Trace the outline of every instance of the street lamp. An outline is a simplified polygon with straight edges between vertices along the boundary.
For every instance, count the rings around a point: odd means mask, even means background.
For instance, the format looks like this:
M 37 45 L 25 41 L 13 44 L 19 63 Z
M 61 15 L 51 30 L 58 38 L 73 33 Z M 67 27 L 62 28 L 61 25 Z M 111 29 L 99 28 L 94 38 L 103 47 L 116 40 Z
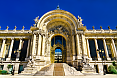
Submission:
M 98 52 L 100 56 L 101 54 L 102 61 L 103 71 L 103 75 L 107 75 L 106 74 L 103 63 L 103 59 L 104 55 L 103 57 L 104 53 L 104 50 L 102 49 L 98 50 L 100 49 L 97 49 L 97 54 Z

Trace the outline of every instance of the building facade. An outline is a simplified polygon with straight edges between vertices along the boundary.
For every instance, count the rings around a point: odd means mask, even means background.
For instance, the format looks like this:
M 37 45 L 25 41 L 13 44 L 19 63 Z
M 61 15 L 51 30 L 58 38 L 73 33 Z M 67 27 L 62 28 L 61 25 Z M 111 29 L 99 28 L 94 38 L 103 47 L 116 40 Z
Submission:
M 92 28 L 94 29 L 90 30 L 87 30 L 86 25 L 85 27 L 83 23 L 82 25 L 82 21 L 81 17 L 76 18 L 74 15 L 66 11 L 62 10 L 59 9 L 59 7 L 55 10 L 49 11 L 40 18 L 36 16 L 35 23 L 30 29 L 31 30 L 24 30 L 24 26 L 23 25 L 22 30 L 18 30 L 16 29 L 17 27 L 15 26 L 14 30 L 8 30 L 8 25 L 6 30 L 0 30 L 0 63 L 1 69 L 6 70 L 8 70 L 7 67 L 8 64 L 15 66 L 15 73 L 20 73 L 29 65 L 30 59 L 33 60 L 32 66 L 34 66 L 37 70 L 38 71 L 43 67 L 49 64 L 54 63 L 65 63 L 71 66 L 72 66 L 78 70 L 80 70 L 80 66 L 82 66 L 82 61 L 87 60 L 88 60 L 89 65 L 94 68 L 95 67 L 96 68 L 96 72 L 99 73 L 103 70 L 103 66 L 104 65 L 105 70 L 108 66 L 112 64 L 112 62 L 117 60 L 117 30 L 111 30 L 109 26 L 108 28 L 110 29 L 104 31 L 100 25 L 101 30 L 95 30 L 93 26 Z M 98 50 L 104 53 L 98 53 Z M 103 63 L 104 64 L 102 66 L 102 61 Z

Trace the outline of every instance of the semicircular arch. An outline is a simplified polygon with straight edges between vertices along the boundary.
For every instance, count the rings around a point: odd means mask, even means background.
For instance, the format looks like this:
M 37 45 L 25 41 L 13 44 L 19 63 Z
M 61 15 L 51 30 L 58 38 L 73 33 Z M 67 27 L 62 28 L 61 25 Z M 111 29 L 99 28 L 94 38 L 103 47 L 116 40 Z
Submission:
M 43 25 L 44 22 L 48 20 L 50 19 L 48 18 L 59 17 L 63 17 L 63 18 L 68 20 L 69 21 L 73 24 L 74 28 L 77 27 L 78 24 L 77 21 L 76 17 L 70 13 L 66 11 L 61 10 L 63 11 L 59 10 L 59 11 L 54 10 L 52 11 L 47 13 L 42 16 L 39 21 L 37 27 L 39 27 L 41 29 Z

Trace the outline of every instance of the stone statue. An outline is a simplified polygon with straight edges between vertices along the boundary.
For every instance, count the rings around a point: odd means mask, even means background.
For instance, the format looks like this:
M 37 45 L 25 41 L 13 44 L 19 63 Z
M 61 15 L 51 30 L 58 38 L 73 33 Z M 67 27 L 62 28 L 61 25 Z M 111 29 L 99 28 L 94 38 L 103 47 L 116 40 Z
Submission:
M 33 24 L 33 25 L 35 28 L 37 24 Z
M 7 31 L 9 27 L 7 25 Z
M 81 16 L 80 18 L 78 15 L 78 19 L 79 27 L 81 27 L 83 25 L 82 22 Z
M 34 19 L 34 20 L 36 24 L 39 22 L 39 16 Z
M 16 30 L 17 27 L 15 25 L 14 29 Z
M 25 27 L 23 25 L 22 29 L 24 30 Z

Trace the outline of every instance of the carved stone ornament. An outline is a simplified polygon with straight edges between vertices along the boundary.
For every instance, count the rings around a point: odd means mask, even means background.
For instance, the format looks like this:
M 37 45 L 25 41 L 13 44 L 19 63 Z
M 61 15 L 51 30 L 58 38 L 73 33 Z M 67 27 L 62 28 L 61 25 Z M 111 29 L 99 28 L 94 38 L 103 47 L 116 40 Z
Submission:
M 55 27 L 49 29 L 48 32 L 48 33 L 57 32 L 55 33 L 59 32 L 58 33 L 62 32 L 67 34 L 65 35 L 69 35 L 69 31 L 64 27 L 60 25 L 59 26 L 55 26 Z
M 39 16 L 34 19 L 34 20 L 36 24 L 37 24 L 39 20 Z

